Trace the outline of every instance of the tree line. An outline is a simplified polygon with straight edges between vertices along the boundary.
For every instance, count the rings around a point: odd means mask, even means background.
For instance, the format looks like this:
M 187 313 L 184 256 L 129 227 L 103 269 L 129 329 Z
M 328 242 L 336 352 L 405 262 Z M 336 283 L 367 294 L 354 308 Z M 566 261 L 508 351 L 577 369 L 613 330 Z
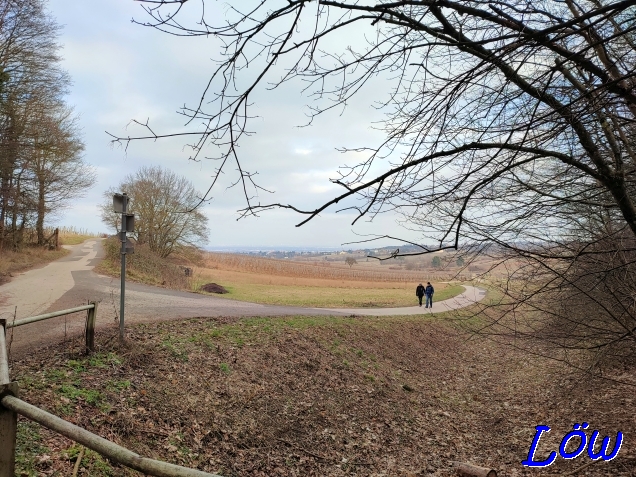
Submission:
M 28 232 L 35 230 L 35 242 L 41 246 L 45 241 L 45 224 L 48 218 L 68 205 L 70 199 L 81 196 L 83 191 L 95 182 L 94 171 L 84 161 L 82 155 L 84 148 L 77 116 L 64 100 L 70 86 L 70 77 L 61 67 L 57 38 L 60 28 L 45 10 L 45 2 L 41 0 L 0 0 L 0 249 L 18 249 L 29 243 Z

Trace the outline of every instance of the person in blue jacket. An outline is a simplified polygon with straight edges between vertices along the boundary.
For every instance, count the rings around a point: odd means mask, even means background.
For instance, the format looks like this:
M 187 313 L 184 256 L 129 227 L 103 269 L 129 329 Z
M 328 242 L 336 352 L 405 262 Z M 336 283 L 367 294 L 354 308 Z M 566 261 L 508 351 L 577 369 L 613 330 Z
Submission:
M 427 282 L 427 285 L 424 291 L 426 296 L 426 299 L 425 308 L 432 308 L 433 300 L 434 289 L 430 282 Z

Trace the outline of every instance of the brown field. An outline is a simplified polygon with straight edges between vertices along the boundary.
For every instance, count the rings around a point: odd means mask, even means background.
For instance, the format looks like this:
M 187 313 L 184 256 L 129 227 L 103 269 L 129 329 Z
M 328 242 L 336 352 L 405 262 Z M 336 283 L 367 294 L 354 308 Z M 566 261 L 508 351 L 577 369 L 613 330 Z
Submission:
M 363 258 L 357 255 L 340 255 L 326 256 L 322 258 L 306 258 L 296 256 L 292 259 L 272 259 L 240 254 L 207 253 L 205 257 L 206 268 L 238 271 L 280 276 L 313 278 L 334 280 L 413 283 L 421 281 L 425 276 L 427 280 L 447 281 L 452 279 L 459 280 L 465 280 L 471 278 L 458 267 L 446 270 L 429 268 L 422 268 L 418 270 L 407 270 L 406 261 L 398 260 L 393 260 L 381 262 L 376 260 Z M 348 256 L 355 258 L 359 262 L 352 267 L 346 265 L 345 260 Z
M 194 267 L 193 290 L 198 290 L 201 285 L 208 283 L 216 283 L 226 288 L 229 292 L 226 297 L 244 301 L 272 304 L 298 306 L 355 308 L 360 307 L 390 307 L 411 306 L 416 304 L 415 289 L 418 283 L 431 281 L 435 288 L 435 299 L 439 301 L 455 296 L 464 290 L 460 285 L 438 281 L 426 272 L 403 272 L 353 269 L 333 266 L 316 265 L 288 260 L 278 260 L 230 254 L 208 254 L 203 261 L 205 267 Z

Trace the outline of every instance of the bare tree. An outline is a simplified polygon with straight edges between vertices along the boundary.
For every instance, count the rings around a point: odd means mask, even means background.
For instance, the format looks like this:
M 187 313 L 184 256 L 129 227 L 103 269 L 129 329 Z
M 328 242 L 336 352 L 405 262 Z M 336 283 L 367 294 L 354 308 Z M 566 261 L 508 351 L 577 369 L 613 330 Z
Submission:
M 168 257 L 177 247 L 200 244 L 207 241 L 207 217 L 198 210 L 193 210 L 201 197 L 187 179 L 160 167 L 142 167 L 137 173 L 128 175 L 118 188 L 105 191 L 105 202 L 102 206 L 102 220 L 109 226 L 119 227 L 117 216 L 112 210 L 112 195 L 116 192 L 126 192 L 130 198 L 129 212 L 136 214 L 135 229 L 135 236 L 138 244 L 145 245 L 161 257 Z
M 63 99 L 69 84 L 68 75 L 60 67 L 56 39 L 59 28 L 47 14 L 42 0 L 0 0 L 0 249 L 7 243 L 16 248 L 22 244 L 25 229 L 37 226 L 41 231 L 45 213 L 50 210 L 51 200 L 36 197 L 40 194 L 35 180 L 38 158 L 43 152 L 39 149 L 44 117 L 53 118 L 55 114 L 46 112 L 63 109 Z M 73 141 L 80 150 L 83 146 L 74 132 Z M 42 200 L 49 201 L 49 206 L 42 208 Z M 51 159 L 51 149 L 46 156 Z M 60 130 L 66 126 L 59 124 Z
M 345 263 L 350 266 L 351 269 L 353 265 L 357 264 L 357 262 L 355 258 L 351 257 L 347 257 L 345 260 Z
M 574 270 L 584 255 L 613 256 L 632 250 L 626 237 L 636 233 L 636 0 L 609 1 L 601 0 L 516 0 L 496 2 L 438 0 L 368 1 L 309 0 L 234 2 L 222 23 L 215 27 L 203 8 L 205 3 L 186 0 L 141 0 L 149 17 L 142 24 L 176 35 L 222 38 L 224 59 L 215 71 L 198 104 L 181 111 L 194 124 L 204 123 L 203 129 L 158 134 L 145 122 L 136 122 L 148 132 L 135 137 L 113 138 L 126 146 L 133 140 L 188 134 L 198 138 L 191 144 L 193 160 L 203 158 L 206 144 L 223 150 L 210 191 L 230 162 L 234 162 L 246 200 L 243 216 L 274 208 L 287 208 L 305 216 L 299 226 L 331 207 L 357 211 L 355 221 L 392 209 L 402 214 L 405 226 L 422 232 L 422 243 L 436 242 L 436 247 L 420 246 L 420 253 L 464 247 L 464 253 L 487 253 L 535 265 L 528 277 L 552 284 L 556 276 L 563 285 L 577 281 L 563 271 Z M 261 201 L 248 163 L 239 156 L 237 145 L 249 130 L 251 97 L 258 88 L 281 87 L 295 79 L 303 80 L 316 101 L 311 107 L 312 117 L 342 106 L 374 81 L 385 81 L 387 94 L 374 104 L 387 114 L 379 127 L 385 138 L 379 143 L 342 150 L 368 154 L 364 161 L 341 169 L 332 181 L 342 187 L 342 194 L 308 211 L 291 204 Z M 606 336 L 600 347 L 626 339 L 635 344 L 634 314 L 627 312 L 622 334 Z M 514 286 L 504 290 L 513 303 L 526 302 Z M 191 10 L 200 8 L 199 22 L 190 24 Z M 630 310 L 623 292 L 617 306 Z M 619 263 L 604 258 L 600 263 Z
M 36 198 L 36 222 L 37 242 L 40 246 L 44 241 L 44 228 L 45 216 L 53 212 L 58 212 L 68 204 L 70 200 L 82 197 L 95 182 L 95 174 L 93 168 L 85 163 L 81 154 L 84 146 L 79 136 L 77 120 L 72 111 L 62 105 L 56 104 L 47 106 L 37 121 L 31 135 L 33 139 L 33 155 L 31 168 L 32 174 L 33 194 Z

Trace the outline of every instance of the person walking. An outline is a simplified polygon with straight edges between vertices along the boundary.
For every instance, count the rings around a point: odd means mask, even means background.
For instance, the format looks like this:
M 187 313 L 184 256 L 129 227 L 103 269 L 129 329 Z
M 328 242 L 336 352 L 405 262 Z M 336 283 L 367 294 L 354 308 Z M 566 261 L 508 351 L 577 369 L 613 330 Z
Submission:
M 424 287 L 421 282 L 416 289 L 416 296 L 418 297 L 419 301 L 419 305 L 421 308 L 422 304 L 422 300 L 425 293 L 425 287 Z
M 433 300 L 434 289 L 430 282 L 427 282 L 427 285 L 424 291 L 424 292 L 426 296 L 426 303 L 425 308 L 432 308 Z

